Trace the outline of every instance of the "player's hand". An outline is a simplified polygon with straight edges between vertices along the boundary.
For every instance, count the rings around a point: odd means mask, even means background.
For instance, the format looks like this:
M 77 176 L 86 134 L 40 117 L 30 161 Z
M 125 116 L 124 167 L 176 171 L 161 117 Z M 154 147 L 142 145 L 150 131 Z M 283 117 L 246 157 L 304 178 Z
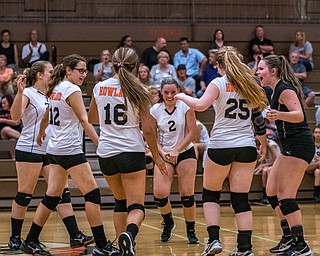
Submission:
M 158 170 L 162 173 L 160 174 L 167 175 L 168 175 L 168 172 L 166 168 L 166 165 L 163 159 L 159 156 L 160 157 L 157 157 L 153 159 L 155 164 L 160 169 Z

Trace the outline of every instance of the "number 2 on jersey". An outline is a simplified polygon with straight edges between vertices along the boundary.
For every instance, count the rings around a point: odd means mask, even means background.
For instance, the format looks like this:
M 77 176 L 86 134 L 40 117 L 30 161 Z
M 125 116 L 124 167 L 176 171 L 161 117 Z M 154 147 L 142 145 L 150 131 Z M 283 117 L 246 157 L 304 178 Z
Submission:
M 238 114 L 239 119 L 245 120 L 249 118 L 250 116 L 250 110 L 245 106 L 244 105 L 246 104 L 246 100 L 242 99 L 239 99 L 239 103 L 236 98 L 230 98 L 229 100 L 228 98 L 227 104 L 231 106 L 225 110 L 225 118 L 226 118 L 236 119 Z M 241 113 L 237 113 L 235 112 L 234 111 L 239 108 L 241 111 Z
M 115 105 L 113 110 L 114 122 L 118 125 L 124 125 L 127 121 L 127 117 L 125 113 L 125 105 L 123 104 L 118 104 L 116 105 Z M 104 108 L 105 112 L 106 110 L 106 115 L 105 124 L 111 124 L 111 106 L 109 102 Z

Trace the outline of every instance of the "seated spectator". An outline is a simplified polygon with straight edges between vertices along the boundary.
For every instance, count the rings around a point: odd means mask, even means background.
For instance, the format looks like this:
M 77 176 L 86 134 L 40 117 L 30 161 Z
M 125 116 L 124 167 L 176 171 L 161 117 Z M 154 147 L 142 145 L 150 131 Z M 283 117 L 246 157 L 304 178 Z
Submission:
M 30 33 L 30 42 L 27 44 L 23 46 L 22 53 L 22 59 L 24 63 L 27 67 L 31 67 L 33 63 L 40 60 L 44 60 L 48 61 L 49 59 L 49 52 L 48 52 L 45 44 L 38 41 L 39 35 L 37 30 L 33 29 Z
M 258 70 L 258 65 L 261 59 L 262 61 L 263 57 L 263 54 L 261 53 L 259 54 L 255 54 L 253 55 L 254 61 L 252 61 L 247 64 L 251 71 L 252 75 L 256 76 L 257 68 Z
M 292 67 L 295 75 L 300 81 L 302 85 L 302 89 L 305 97 L 305 101 L 307 105 L 307 106 L 312 107 L 314 106 L 315 92 L 309 87 L 304 84 L 304 79 L 308 78 L 307 77 L 307 72 L 305 66 L 301 63 L 299 61 L 299 53 L 296 51 L 292 51 L 290 54 L 290 64 Z
M 178 84 L 184 88 L 184 92 L 188 95 L 194 97 L 196 97 L 195 92 L 196 85 L 194 79 L 190 77 L 187 77 L 186 72 L 186 67 L 184 64 L 180 64 L 177 68 L 177 74 L 178 78 L 177 80 Z
M 95 81 L 98 82 L 106 80 L 112 76 L 112 65 L 110 62 L 110 53 L 108 50 L 104 50 L 101 52 L 100 59 L 100 63 L 95 64 L 94 67 L 93 73 L 95 78 Z
M 193 142 L 196 155 L 198 160 L 202 158 L 202 168 L 204 168 L 204 164 L 207 153 L 208 146 L 209 142 L 209 134 L 207 128 L 198 120 L 196 120 L 196 128 L 195 137 Z
M 0 96 L 7 95 L 12 95 L 10 96 L 14 97 L 14 92 L 12 84 L 13 76 L 13 69 L 6 66 L 7 60 L 5 55 L 0 55 Z
M 18 50 L 16 44 L 13 44 L 10 40 L 10 35 L 11 35 L 9 30 L 6 29 L 1 31 L 1 36 L 2 40 L 0 46 L 0 55 L 5 55 L 7 59 L 7 66 L 8 68 L 12 68 L 15 72 L 18 69 L 19 65 L 18 54 Z
M 175 68 L 173 65 L 169 64 L 169 55 L 166 51 L 162 51 L 157 55 L 158 60 L 158 64 L 154 65 L 151 70 L 150 74 L 158 90 L 160 90 L 162 80 L 165 78 L 173 78 L 177 80 L 177 76 Z
M 210 44 L 210 46 L 209 50 L 217 50 L 222 47 L 225 46 L 226 46 L 226 44 L 224 40 L 224 33 L 221 29 L 217 29 L 214 33 L 213 41 Z
M 13 103 L 13 98 L 9 95 L 5 96 L 3 96 L 1 100 L 0 121 L 0 129 L 1 139 L 13 139 L 17 140 L 19 138 L 20 134 L 22 128 L 20 119 L 18 122 L 12 120 L 11 118 L 10 109 Z
M 289 50 L 289 54 L 294 51 L 297 51 L 299 54 L 299 58 L 300 58 L 299 62 L 303 64 L 306 68 L 306 72 L 312 71 L 313 67 L 314 69 L 314 64 L 312 58 L 313 49 L 312 44 L 308 41 L 306 39 L 306 35 L 304 31 L 298 31 L 296 32 L 294 41 L 290 46 Z
M 148 88 L 147 88 L 151 95 L 151 97 L 152 105 L 153 105 L 159 102 L 160 97 L 159 92 L 157 88 L 155 86 L 151 85 L 152 86 L 148 86 Z
M 218 73 L 218 69 L 216 65 L 216 59 L 215 57 L 217 50 L 209 50 L 209 61 L 206 65 L 201 77 L 200 86 L 201 89 L 196 92 L 196 96 L 199 98 L 202 96 L 207 87 L 211 81 L 217 77 L 220 77 L 220 74 Z
M 145 85 L 145 86 L 149 86 L 154 84 L 154 82 L 150 74 L 150 71 L 148 67 L 142 64 L 139 67 L 138 71 L 138 75 L 139 81 Z
M 160 37 L 156 39 L 155 44 L 155 45 L 144 50 L 141 57 L 140 62 L 147 66 L 149 69 L 150 71 L 154 65 L 158 64 L 158 57 L 157 59 L 158 54 L 162 51 L 166 51 L 168 53 L 169 57 L 169 61 L 170 65 L 171 63 L 170 53 L 166 50 L 165 50 L 167 43 L 165 38 L 161 37 Z
M 273 54 L 274 48 L 272 41 L 266 38 L 265 37 L 265 31 L 263 26 L 261 25 L 257 25 L 255 29 L 255 38 L 251 39 L 249 43 L 249 49 L 252 59 L 254 59 L 254 54 L 258 55 L 260 54 L 264 55 L 262 56 L 264 57 L 268 55 Z
M 306 170 L 306 173 L 313 175 L 314 175 L 314 198 L 316 202 L 316 203 L 320 203 L 320 127 L 319 125 L 315 127 L 313 134 L 315 145 L 315 155 L 312 161 L 309 165 Z
M 137 50 L 133 47 L 133 41 L 131 36 L 130 35 L 127 35 L 123 36 L 117 48 L 117 49 L 121 47 L 127 48 L 131 48 L 132 49 L 138 54 Z
M 181 50 L 175 53 L 174 58 L 174 65 L 176 69 L 180 64 L 184 64 L 186 66 L 187 72 L 187 76 L 192 78 L 195 79 L 196 83 L 196 93 L 200 88 L 200 82 L 202 74 L 202 72 L 204 69 L 207 62 L 207 59 L 203 53 L 202 53 L 197 49 L 193 48 L 189 48 L 189 41 L 187 37 L 181 37 L 179 41 Z

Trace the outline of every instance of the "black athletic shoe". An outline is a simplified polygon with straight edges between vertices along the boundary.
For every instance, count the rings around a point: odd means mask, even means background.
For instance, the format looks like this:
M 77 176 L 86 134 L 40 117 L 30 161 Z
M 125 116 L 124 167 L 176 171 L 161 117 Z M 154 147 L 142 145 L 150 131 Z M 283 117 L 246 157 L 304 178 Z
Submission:
M 21 237 L 17 235 L 18 236 L 11 236 L 8 243 L 8 247 L 11 249 L 15 250 L 19 250 L 21 245 L 22 241 Z
M 76 236 L 75 238 L 70 238 L 70 247 L 75 248 L 89 245 L 90 244 L 94 243 L 94 237 L 92 236 L 88 236 L 84 234 L 80 231 Z
M 135 256 L 135 250 L 134 248 L 135 244 L 130 234 L 126 232 L 124 232 L 120 234 L 118 242 L 121 254 L 121 256 Z
M 294 246 L 292 246 L 286 251 L 278 255 L 281 256 L 308 256 L 312 255 L 312 252 L 308 245 L 307 244 L 302 248 L 298 249 Z
M 51 255 L 51 253 L 50 252 L 43 249 L 44 245 L 38 241 L 32 241 L 28 243 L 26 241 L 22 241 L 20 249 L 22 251 L 25 253 L 35 255 Z
M 195 233 L 195 231 L 191 231 L 187 232 L 188 245 L 189 244 L 199 244 L 199 241 Z
M 164 221 L 160 224 L 163 226 L 163 231 L 160 238 L 162 242 L 166 242 L 170 240 L 172 237 L 172 233 L 175 228 L 175 224 L 174 223 L 170 225 L 166 224 Z
M 115 256 L 119 256 L 120 254 L 119 249 L 118 249 L 112 245 L 113 244 L 109 241 L 108 241 L 106 246 L 102 247 L 104 248 L 100 248 L 97 246 L 96 245 L 93 249 L 92 255 L 102 255 Z
M 288 250 L 289 249 L 290 249 L 292 243 L 292 239 L 289 239 L 289 240 L 285 238 L 282 238 L 278 244 L 279 245 L 277 245 L 269 250 L 270 253 L 275 254 L 279 254 Z

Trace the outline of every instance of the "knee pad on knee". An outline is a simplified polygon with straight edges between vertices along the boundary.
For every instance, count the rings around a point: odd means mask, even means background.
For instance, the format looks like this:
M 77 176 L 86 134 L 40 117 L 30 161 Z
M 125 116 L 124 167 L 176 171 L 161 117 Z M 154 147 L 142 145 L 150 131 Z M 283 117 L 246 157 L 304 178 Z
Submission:
M 195 202 L 194 197 L 194 195 L 190 196 L 185 196 L 181 197 L 181 200 L 182 204 L 185 208 L 189 208 L 193 206 Z
M 133 204 L 129 206 L 128 205 L 127 212 L 128 213 L 129 213 L 134 210 L 141 210 L 144 214 L 145 212 L 145 207 L 143 205 L 139 204 Z
M 243 193 L 231 192 L 231 198 L 230 196 L 231 202 L 231 204 L 234 210 L 235 214 L 244 212 L 251 211 L 251 208 L 248 201 L 248 193 Z
M 42 204 L 50 210 L 54 210 L 61 200 L 61 197 L 58 196 L 54 197 L 46 195 L 45 196 L 42 201 Z
M 203 188 L 202 197 L 203 203 L 209 202 L 218 204 L 219 206 L 220 204 L 220 200 L 221 192 L 219 191 L 214 191 Z
M 160 198 L 162 199 L 155 197 L 154 196 L 154 201 L 157 207 L 163 207 L 167 205 L 168 201 L 168 197 L 164 198 Z
M 115 201 L 114 212 L 127 212 L 126 199 L 120 200 L 119 200 L 115 198 L 114 199 Z
M 21 206 L 26 207 L 29 205 L 32 198 L 32 195 L 30 194 L 18 192 L 16 195 L 15 200 L 16 203 Z
M 279 206 L 283 215 L 285 215 L 285 216 L 301 209 L 299 207 L 298 205 L 295 200 L 296 199 L 291 198 L 289 199 L 283 199 L 279 201 Z
M 70 192 L 69 188 L 65 188 L 62 195 L 62 198 L 59 204 L 71 203 L 71 199 Z
M 267 196 L 270 204 L 273 209 L 275 209 L 279 204 L 279 202 L 277 196 Z
M 93 190 L 84 195 L 85 201 L 85 202 L 89 202 L 100 205 L 101 203 L 101 199 L 100 190 L 97 188 Z

